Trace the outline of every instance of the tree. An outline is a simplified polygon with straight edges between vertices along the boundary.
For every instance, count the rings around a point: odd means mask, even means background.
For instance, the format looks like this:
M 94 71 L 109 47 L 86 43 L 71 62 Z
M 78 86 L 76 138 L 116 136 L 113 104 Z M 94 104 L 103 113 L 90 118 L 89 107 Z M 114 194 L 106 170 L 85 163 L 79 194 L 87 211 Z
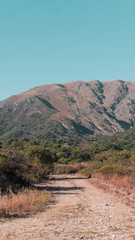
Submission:
M 45 148 L 41 146 L 32 146 L 25 150 L 25 155 L 29 163 L 30 169 L 29 167 L 30 176 L 33 180 L 37 180 L 36 179 L 40 180 L 44 178 L 48 178 L 49 174 L 53 171 L 53 166 L 55 159 L 53 155 L 47 150 L 45 150 Z

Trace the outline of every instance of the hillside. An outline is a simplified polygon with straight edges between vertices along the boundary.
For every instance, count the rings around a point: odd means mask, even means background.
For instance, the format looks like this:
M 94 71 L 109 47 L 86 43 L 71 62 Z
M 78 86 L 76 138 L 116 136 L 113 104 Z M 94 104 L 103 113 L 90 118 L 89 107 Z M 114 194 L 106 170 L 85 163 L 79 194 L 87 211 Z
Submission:
M 18 138 L 23 137 L 31 137 L 35 136 L 40 137 L 58 137 L 67 136 L 65 137 L 92 135 L 110 135 L 117 132 L 121 132 L 131 127 L 135 126 L 135 83 L 127 81 L 117 80 L 110 82 L 101 82 L 97 80 L 88 82 L 81 81 L 71 82 L 64 84 L 55 84 L 40 86 L 23 93 L 11 97 L 5 100 L 0 102 L 0 137 L 3 138 L 14 137 Z

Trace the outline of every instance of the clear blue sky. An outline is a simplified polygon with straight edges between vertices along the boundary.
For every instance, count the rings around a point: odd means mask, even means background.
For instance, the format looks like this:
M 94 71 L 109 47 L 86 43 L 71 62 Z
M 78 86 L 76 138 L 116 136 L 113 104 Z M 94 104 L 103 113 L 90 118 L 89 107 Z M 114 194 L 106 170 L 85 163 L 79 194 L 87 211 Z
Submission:
M 103 81 L 110 81 L 116 79 L 128 80 L 135 81 L 135 0 L 0 0 L 0 101 L 10 96 L 27 90 L 36 86 L 53 83 L 64 83 L 70 81 L 83 80 L 88 81 L 97 79 Z

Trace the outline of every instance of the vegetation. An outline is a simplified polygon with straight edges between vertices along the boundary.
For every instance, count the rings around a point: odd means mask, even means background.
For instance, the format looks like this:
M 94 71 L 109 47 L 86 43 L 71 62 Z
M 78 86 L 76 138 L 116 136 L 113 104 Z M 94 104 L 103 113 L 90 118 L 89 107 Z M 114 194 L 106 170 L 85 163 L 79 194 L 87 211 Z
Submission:
M 27 195 L 32 194 L 39 194 L 32 191 L 29 193 L 24 191 L 36 182 L 44 179 L 48 179 L 50 175 L 54 170 L 56 174 L 63 173 L 74 173 L 78 172 L 87 176 L 88 177 L 92 177 L 103 178 L 110 181 L 114 184 L 121 186 L 127 187 L 130 189 L 135 189 L 135 132 L 133 128 L 125 132 L 108 137 L 109 136 L 101 136 L 86 138 L 66 138 L 58 139 L 54 138 L 42 139 L 38 138 L 28 139 L 24 138 L 19 140 L 15 139 L 7 139 L 0 143 L 0 182 L 1 194 L 10 193 L 10 197 L 7 198 L 7 203 L 5 208 L 4 198 L 7 196 L 2 195 L 0 202 L 0 213 L 1 217 L 3 212 L 8 215 L 11 209 L 17 209 L 17 206 L 20 206 L 20 210 L 15 210 L 14 212 L 18 211 L 22 211 L 21 208 L 22 204 L 17 201 L 19 194 L 23 198 L 21 194 Z M 32 207 L 28 207 L 29 211 L 33 211 L 33 205 Z M 9 205 L 14 202 L 16 207 Z M 39 201 L 34 200 L 34 204 Z M 23 189 L 22 193 L 19 191 Z
M 33 184 L 38 181 L 43 179 L 47 179 L 53 170 L 54 159 L 51 153 L 47 150 L 42 147 L 38 146 L 31 146 L 26 149 L 24 145 L 23 149 L 19 150 L 15 147 L 11 149 L 10 145 L 1 149 L 0 158 L 0 186 L 1 190 L 0 203 L 0 217 L 4 217 L 21 216 L 32 212 L 33 213 L 44 210 L 46 203 L 51 196 L 45 191 L 39 191 L 35 188 Z
M 3 153 L 0 153 L 0 185 L 2 194 L 5 192 L 9 192 L 11 191 L 15 193 L 16 192 L 20 189 L 24 188 L 25 187 L 29 187 L 31 184 L 35 182 L 49 177 L 50 174 L 53 170 L 53 166 L 54 160 L 55 160 L 50 152 L 42 147 L 38 146 L 33 146 L 26 149 L 24 147 L 23 151 L 18 151 L 14 149 L 10 150 L 6 148 L 3 149 Z
M 26 190 L 17 194 L 11 193 L 8 197 L 7 195 L 1 196 L 0 197 L 0 217 L 8 217 L 19 216 L 23 216 L 30 213 L 34 213 L 38 211 L 43 211 L 45 208 L 46 204 L 50 198 L 50 194 L 45 191 L 41 191 L 29 189 L 26 189 Z
M 2 142 L 2 149 L 11 149 L 18 152 L 20 154 L 26 159 L 29 167 L 29 177 L 35 179 L 40 179 L 46 176 L 48 176 L 53 169 L 53 163 L 58 164 L 64 164 L 68 165 L 85 162 L 90 164 L 92 168 L 92 172 L 97 169 L 105 165 L 117 166 L 122 169 L 123 173 L 129 173 L 134 168 L 135 164 L 135 132 L 134 128 L 133 128 L 123 133 L 117 134 L 109 137 L 107 136 L 99 136 L 87 138 L 63 138 L 59 139 L 53 138 L 44 139 L 44 138 L 22 139 L 17 140 L 13 139 L 8 139 Z

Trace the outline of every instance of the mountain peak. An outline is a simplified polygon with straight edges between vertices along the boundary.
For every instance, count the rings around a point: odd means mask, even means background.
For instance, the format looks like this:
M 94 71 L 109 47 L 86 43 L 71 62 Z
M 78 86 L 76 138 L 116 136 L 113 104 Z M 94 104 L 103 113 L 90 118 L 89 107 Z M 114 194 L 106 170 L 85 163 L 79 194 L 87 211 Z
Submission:
M 72 136 L 77 136 L 103 134 L 111 134 L 123 131 L 135 125 L 135 83 L 118 79 L 110 82 L 102 82 L 98 80 L 88 81 L 83 81 L 81 80 L 70 82 L 63 84 L 55 84 L 45 85 L 33 88 L 28 91 L 12 96 L 5 100 L 0 102 L 0 132 L 1 138 L 8 137 L 15 137 L 19 138 L 24 136 L 28 137 L 35 136 L 41 137 L 46 136 L 54 137 L 65 136 L 71 137 Z

